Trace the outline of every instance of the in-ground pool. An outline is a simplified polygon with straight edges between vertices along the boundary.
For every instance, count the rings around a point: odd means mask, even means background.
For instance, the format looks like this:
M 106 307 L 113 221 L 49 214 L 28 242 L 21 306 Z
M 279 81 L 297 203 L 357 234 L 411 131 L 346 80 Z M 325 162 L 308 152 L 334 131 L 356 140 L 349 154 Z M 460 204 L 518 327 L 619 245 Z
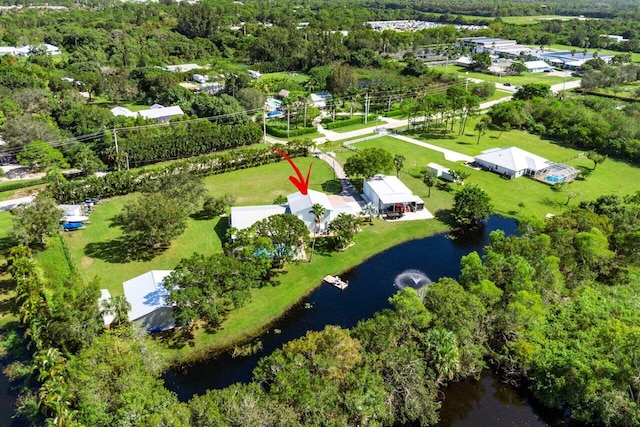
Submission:
M 267 99 L 266 103 L 268 110 L 275 110 L 279 109 L 282 103 L 281 101 L 273 98 L 268 98 L 270 99 Z
M 550 175 L 544 178 L 547 182 L 556 183 L 566 182 L 566 177 L 557 175 Z

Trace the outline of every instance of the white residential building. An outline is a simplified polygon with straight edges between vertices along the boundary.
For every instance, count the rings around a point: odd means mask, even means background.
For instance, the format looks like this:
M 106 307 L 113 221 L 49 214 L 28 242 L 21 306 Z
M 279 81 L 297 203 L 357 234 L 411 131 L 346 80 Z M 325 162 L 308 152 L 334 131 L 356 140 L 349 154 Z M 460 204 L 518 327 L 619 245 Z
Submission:
M 155 119 L 158 123 L 168 122 L 173 117 L 185 115 L 180 106 L 165 107 L 159 104 L 154 104 L 148 109 L 134 112 L 124 107 L 116 106 L 110 110 L 114 116 L 123 116 L 133 118 L 135 118 L 139 116 L 145 119 Z
M 171 272 L 171 270 L 152 270 L 123 283 L 124 293 L 126 299 L 132 307 L 128 313 L 129 320 L 134 323 L 150 332 L 156 332 L 172 328 L 176 325 L 172 312 L 172 307 L 165 302 L 169 292 L 163 286 L 163 281 Z
M 391 211 L 395 212 L 400 211 L 418 211 L 424 209 L 424 201 L 419 197 L 413 194 L 411 190 L 395 176 L 376 175 L 375 177 L 365 180 L 363 188 L 364 196 L 377 207 L 380 213 Z

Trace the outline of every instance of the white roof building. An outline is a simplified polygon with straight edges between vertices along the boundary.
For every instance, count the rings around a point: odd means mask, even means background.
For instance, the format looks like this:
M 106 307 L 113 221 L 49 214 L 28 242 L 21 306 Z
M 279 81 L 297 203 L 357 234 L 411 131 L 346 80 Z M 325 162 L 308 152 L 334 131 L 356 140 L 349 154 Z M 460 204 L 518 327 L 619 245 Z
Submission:
M 331 94 L 328 92 L 320 92 L 318 93 L 312 93 L 310 96 L 312 102 L 314 106 L 314 107 L 322 109 L 327 107 L 327 103 L 330 98 L 331 98 Z
M 148 109 L 134 112 L 124 107 L 116 106 L 110 110 L 114 116 L 122 116 L 134 118 L 139 116 L 148 119 L 154 119 L 160 122 L 167 122 L 173 117 L 185 115 L 180 106 L 165 107 L 159 104 L 154 104 Z
M 544 61 L 540 60 L 535 60 L 537 61 L 528 61 L 523 63 L 523 64 L 527 69 L 528 72 L 542 72 L 546 70 L 551 70 L 552 68 L 549 64 Z
M 474 158 L 477 164 L 497 173 L 514 178 L 525 174 L 532 175 L 539 171 L 549 167 L 552 163 L 546 159 L 516 147 L 508 147 L 506 148 L 497 148 L 484 151 L 478 156 Z
M 147 110 L 141 110 L 137 112 L 140 116 L 146 119 L 154 119 L 160 122 L 167 121 L 173 117 L 185 115 L 180 106 L 172 106 L 168 107 L 158 106 L 160 104 L 156 104 L 156 106 L 151 108 Z
M 245 206 L 231 207 L 230 226 L 238 229 L 239 230 L 247 229 L 257 222 L 274 215 L 287 213 L 287 207 L 284 205 L 263 205 L 261 206 Z
M 413 194 L 412 191 L 395 176 L 376 175 L 375 177 L 365 180 L 363 188 L 364 196 L 377 207 L 380 213 L 391 210 L 395 211 L 396 205 L 400 205 L 401 209 L 416 211 L 424 209 L 424 201 L 419 197 Z
M 16 55 L 16 47 L 10 46 L 0 46 L 0 55 L 5 55 L 7 54 L 12 55 Z
M 306 196 L 299 192 L 293 193 L 287 196 L 290 213 L 296 216 L 302 220 L 310 231 L 314 230 L 316 225 L 314 216 L 311 211 L 313 205 L 318 204 L 324 207 L 325 211 L 325 215 L 321 224 L 320 225 L 320 230 L 325 229 L 333 218 L 332 213 L 333 207 L 329 199 L 325 193 L 312 190 L 308 190 Z
M 287 196 L 288 205 L 280 205 L 244 206 L 231 208 L 230 226 L 240 229 L 245 229 L 250 227 L 257 222 L 277 214 L 291 213 L 301 219 L 310 231 L 314 230 L 316 226 L 314 216 L 311 211 L 314 204 L 319 204 L 324 207 L 325 213 L 324 218 L 318 226 L 318 231 L 326 230 L 331 221 L 341 213 L 357 215 L 361 212 L 361 208 L 358 202 L 351 197 L 347 197 L 335 195 L 328 196 L 324 193 L 313 190 L 308 190 L 307 195 L 303 195 L 299 192 L 293 193 Z
M 125 107 L 116 106 L 110 110 L 113 115 L 116 116 L 124 116 L 134 118 L 138 115 L 134 112 L 133 112 Z
M 195 63 L 188 63 L 186 64 L 182 64 L 165 66 L 164 69 L 171 72 L 188 72 L 190 71 L 205 68 Z
M 172 308 L 166 303 L 166 299 L 168 292 L 162 285 L 164 280 L 171 272 L 171 270 L 152 270 L 123 283 L 124 293 L 126 299 L 131 306 L 128 316 L 131 321 L 151 332 L 155 332 L 172 328 L 176 325 L 172 315 Z

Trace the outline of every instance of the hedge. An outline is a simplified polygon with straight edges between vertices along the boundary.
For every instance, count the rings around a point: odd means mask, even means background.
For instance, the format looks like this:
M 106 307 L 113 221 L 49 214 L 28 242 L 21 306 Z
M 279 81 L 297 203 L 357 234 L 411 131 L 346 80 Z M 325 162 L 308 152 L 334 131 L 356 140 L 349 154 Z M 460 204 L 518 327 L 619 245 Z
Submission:
M 407 114 L 406 113 L 406 111 L 402 109 L 394 109 L 396 110 L 391 110 L 383 113 L 384 116 L 387 117 L 395 117 L 403 115 Z
M 92 176 L 81 180 L 67 181 L 50 185 L 47 191 L 60 203 L 76 203 L 89 198 L 101 198 L 125 195 L 136 191 L 146 182 L 165 175 L 172 175 L 184 172 L 193 174 L 197 176 L 207 176 L 281 161 L 282 157 L 271 148 L 251 149 L 244 148 L 206 155 L 177 161 L 163 167 L 149 170 L 112 172 L 100 177 Z M 278 147 L 292 157 L 303 157 L 308 155 L 310 143 L 306 141 L 295 141 Z
M 325 129 L 333 129 L 353 125 L 357 124 L 364 123 L 364 116 L 358 116 L 351 118 L 347 118 L 344 116 L 338 116 L 335 121 L 329 121 L 332 119 L 326 120 L 328 119 L 323 119 L 322 124 Z M 376 114 L 370 114 L 368 117 L 368 121 L 371 122 L 375 121 L 377 117 Z M 339 117 L 344 117 L 346 118 L 337 118 Z
M 202 121 L 186 123 L 170 123 L 172 125 L 119 131 L 118 136 L 119 149 L 121 153 L 126 153 L 131 166 L 143 165 L 164 160 L 190 157 L 259 143 L 262 137 L 262 128 L 257 124 L 249 120 L 243 123 L 231 124 L 223 124 L 206 121 Z M 103 161 L 108 164 L 113 165 L 113 159 L 103 152 Z
M 46 178 L 39 178 L 41 179 L 27 180 L 12 182 L 8 182 L 0 184 L 0 192 L 4 192 L 11 191 L 34 186 L 42 184 L 46 182 Z
M 317 127 L 300 127 L 297 129 L 291 129 L 288 131 L 284 128 L 277 126 L 271 126 L 267 124 L 266 127 L 267 133 L 272 136 L 283 138 L 300 136 L 317 132 Z

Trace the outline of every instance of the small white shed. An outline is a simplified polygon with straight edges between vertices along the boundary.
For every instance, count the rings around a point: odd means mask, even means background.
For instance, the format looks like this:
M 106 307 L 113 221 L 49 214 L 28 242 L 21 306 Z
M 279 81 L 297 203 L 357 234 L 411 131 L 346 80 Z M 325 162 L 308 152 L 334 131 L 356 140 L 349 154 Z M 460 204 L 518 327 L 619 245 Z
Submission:
M 450 182 L 454 181 L 453 177 L 450 175 L 450 171 L 449 168 L 447 168 L 441 165 L 434 163 L 429 163 L 427 166 L 428 171 L 433 173 L 438 177 Z

